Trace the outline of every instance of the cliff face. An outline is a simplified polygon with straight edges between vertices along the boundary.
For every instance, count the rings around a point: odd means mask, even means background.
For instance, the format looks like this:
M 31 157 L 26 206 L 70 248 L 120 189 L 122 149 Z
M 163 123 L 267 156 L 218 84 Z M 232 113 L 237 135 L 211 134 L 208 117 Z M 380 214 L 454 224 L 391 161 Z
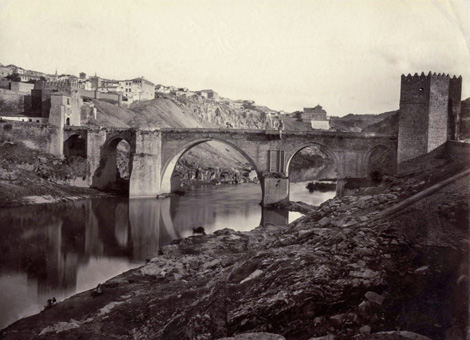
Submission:
M 236 108 L 224 102 L 216 101 L 199 97 L 187 97 L 165 94 L 158 95 L 156 99 L 134 104 L 127 108 L 121 108 L 103 101 L 93 100 L 98 112 L 97 119 L 90 122 L 93 124 L 107 126 L 136 127 L 171 127 L 192 128 L 199 127 L 222 128 L 263 129 L 267 127 L 274 127 L 275 123 L 266 114 L 273 111 L 267 108 L 247 104 Z

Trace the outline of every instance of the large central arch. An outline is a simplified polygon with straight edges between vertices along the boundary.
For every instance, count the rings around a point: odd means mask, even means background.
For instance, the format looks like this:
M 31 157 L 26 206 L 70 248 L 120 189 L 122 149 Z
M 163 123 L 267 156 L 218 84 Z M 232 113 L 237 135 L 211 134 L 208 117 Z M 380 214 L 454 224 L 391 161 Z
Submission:
M 207 142 L 214 141 L 222 143 L 234 149 L 240 153 L 250 164 L 256 172 L 259 178 L 262 178 L 256 163 L 247 153 L 235 144 L 229 142 L 223 139 L 216 138 L 210 137 L 200 138 L 190 141 L 186 143 L 168 157 L 168 159 L 163 166 L 161 181 L 161 193 L 170 193 L 172 188 L 171 187 L 171 177 L 178 161 L 185 153 L 191 149 L 196 146 Z

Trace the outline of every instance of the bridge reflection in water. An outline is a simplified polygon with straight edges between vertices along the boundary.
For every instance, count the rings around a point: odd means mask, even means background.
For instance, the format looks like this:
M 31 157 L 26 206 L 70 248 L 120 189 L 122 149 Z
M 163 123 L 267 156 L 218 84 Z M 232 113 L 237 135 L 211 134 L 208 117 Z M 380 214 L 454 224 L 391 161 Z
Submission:
M 0 209 L 0 220 L 2 224 L 2 237 L 0 241 L 0 306 L 0 329 L 22 317 L 39 312 L 53 295 L 60 301 L 80 291 L 88 290 L 122 272 L 141 265 L 146 259 L 156 256 L 160 248 L 175 239 L 191 236 L 193 227 L 203 226 L 208 234 L 223 227 L 243 231 L 251 230 L 262 223 L 284 225 L 288 223 L 289 213 L 273 210 L 262 210 L 260 204 L 261 188 L 254 184 L 246 184 L 238 186 L 226 185 L 201 187 L 181 197 L 177 196 L 161 200 L 151 199 L 104 198 L 49 205 Z M 293 188 L 302 195 L 309 195 L 304 184 L 299 184 L 299 188 Z M 297 197 L 293 199 L 307 201 L 307 197 Z M 320 204 L 317 200 L 311 204 Z M 317 196 L 322 200 L 327 198 Z
M 237 230 L 249 230 L 260 225 L 262 210 L 259 205 L 261 194 L 259 185 L 204 187 L 180 197 L 172 197 L 164 200 L 115 198 L 93 199 L 66 203 L 37 206 L 0 209 L 0 219 L 2 223 L 2 237 L 0 241 L 0 303 L 3 307 L 0 311 L 0 328 L 24 316 L 38 312 L 53 295 L 60 300 L 80 291 L 89 289 L 117 274 L 140 265 L 148 258 L 156 256 L 160 248 L 175 239 L 192 235 L 192 227 L 203 226 L 208 233 L 225 227 Z M 278 219 L 280 225 L 287 223 L 287 213 L 282 221 Z

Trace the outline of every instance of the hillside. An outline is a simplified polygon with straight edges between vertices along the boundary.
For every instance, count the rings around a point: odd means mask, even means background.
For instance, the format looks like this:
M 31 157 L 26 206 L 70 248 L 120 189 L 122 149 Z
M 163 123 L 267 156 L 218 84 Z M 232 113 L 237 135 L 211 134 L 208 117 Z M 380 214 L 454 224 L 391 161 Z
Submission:
M 104 126 L 133 127 L 190 127 L 233 128 L 262 129 L 274 126 L 274 122 L 267 116 L 267 112 L 273 111 L 263 106 L 246 105 L 236 108 L 224 102 L 201 98 L 197 96 L 187 97 L 168 94 L 163 94 L 152 100 L 132 104 L 129 108 L 122 108 L 108 102 L 97 100 L 92 100 L 98 112 L 97 119 L 91 121 L 92 124 Z
M 361 130 L 364 132 L 388 133 L 389 133 L 398 135 L 398 127 L 399 111 L 394 111 L 391 115 L 387 115 L 384 119 L 366 126 Z
M 390 111 L 385 113 L 377 114 L 349 114 L 345 116 L 341 117 L 331 117 L 330 122 L 332 128 L 338 131 L 345 131 L 360 132 L 367 127 L 371 125 L 376 124 L 394 115 L 398 111 Z

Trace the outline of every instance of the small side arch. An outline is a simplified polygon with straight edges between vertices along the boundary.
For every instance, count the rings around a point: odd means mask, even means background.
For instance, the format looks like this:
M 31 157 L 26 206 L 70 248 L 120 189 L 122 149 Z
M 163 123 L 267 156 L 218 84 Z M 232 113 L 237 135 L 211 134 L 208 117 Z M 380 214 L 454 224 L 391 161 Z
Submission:
M 239 152 L 250 164 L 256 172 L 259 178 L 261 178 L 261 174 L 255 161 L 243 150 L 236 145 L 229 142 L 225 140 L 216 138 L 209 137 L 207 138 L 202 138 L 193 140 L 185 144 L 170 156 L 164 165 L 161 178 L 161 193 L 170 193 L 172 188 L 171 187 L 171 177 L 178 161 L 185 153 L 194 147 L 198 145 L 202 144 L 206 142 L 215 141 L 225 144 Z
M 396 152 L 388 146 L 381 144 L 377 144 L 370 148 L 366 153 L 364 163 L 365 167 L 364 172 L 368 178 L 376 181 L 380 181 L 383 175 L 392 175 L 396 173 L 397 163 L 397 159 Z
M 102 147 L 102 151 L 105 152 L 109 150 L 111 150 L 116 149 L 117 145 L 122 141 L 124 141 L 132 148 L 133 143 L 125 136 L 117 135 L 111 137 L 106 140 Z

